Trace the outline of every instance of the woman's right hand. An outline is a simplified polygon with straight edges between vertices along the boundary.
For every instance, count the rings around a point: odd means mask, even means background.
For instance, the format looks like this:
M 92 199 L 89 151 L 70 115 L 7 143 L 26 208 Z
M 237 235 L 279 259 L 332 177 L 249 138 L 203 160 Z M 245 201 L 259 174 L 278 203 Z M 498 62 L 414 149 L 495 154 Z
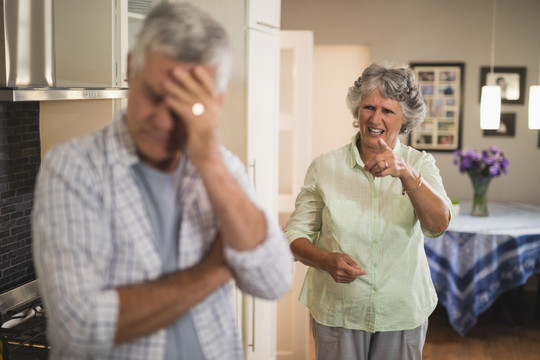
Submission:
M 354 261 L 346 254 L 333 252 L 327 254 L 325 258 L 321 264 L 321 269 L 329 273 L 332 277 L 337 283 L 342 283 L 346 284 L 351 283 L 359 276 L 365 275 L 366 271 L 364 270 Z

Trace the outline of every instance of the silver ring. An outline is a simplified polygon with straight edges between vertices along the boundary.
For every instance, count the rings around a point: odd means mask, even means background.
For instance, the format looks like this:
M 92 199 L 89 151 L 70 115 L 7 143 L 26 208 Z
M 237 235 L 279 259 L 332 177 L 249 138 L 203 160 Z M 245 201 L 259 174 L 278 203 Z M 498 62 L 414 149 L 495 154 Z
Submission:
M 387 161 L 385 161 L 385 168 L 389 168 L 387 167 L 389 166 Z
M 200 116 L 204 113 L 205 109 L 204 105 L 202 103 L 198 102 L 196 103 L 194 103 L 192 107 L 192 111 L 193 115 L 198 116 Z

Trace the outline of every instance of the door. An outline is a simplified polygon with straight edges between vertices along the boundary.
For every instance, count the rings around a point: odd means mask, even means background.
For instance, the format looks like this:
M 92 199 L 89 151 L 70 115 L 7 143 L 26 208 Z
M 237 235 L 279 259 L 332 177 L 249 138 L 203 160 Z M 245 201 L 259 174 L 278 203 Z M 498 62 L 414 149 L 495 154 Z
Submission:
M 280 222 L 283 226 L 294 209 L 294 201 L 303 183 L 305 173 L 311 161 L 312 117 L 312 87 L 313 33 L 309 31 L 281 31 L 280 101 L 279 142 L 279 208 Z M 295 275 L 292 289 L 278 302 L 277 313 L 277 360 L 310 359 L 310 339 L 309 314 L 306 308 L 297 299 L 308 267 L 296 261 L 294 267 Z
M 278 159 L 276 155 L 278 151 L 279 89 L 279 45 L 280 39 L 278 34 L 250 29 L 247 30 L 248 56 L 247 94 L 248 168 L 260 203 L 271 216 L 275 217 L 278 213 Z M 275 359 L 276 353 L 276 302 L 255 298 L 248 295 L 243 296 L 242 316 L 243 332 L 247 360 L 268 360 Z

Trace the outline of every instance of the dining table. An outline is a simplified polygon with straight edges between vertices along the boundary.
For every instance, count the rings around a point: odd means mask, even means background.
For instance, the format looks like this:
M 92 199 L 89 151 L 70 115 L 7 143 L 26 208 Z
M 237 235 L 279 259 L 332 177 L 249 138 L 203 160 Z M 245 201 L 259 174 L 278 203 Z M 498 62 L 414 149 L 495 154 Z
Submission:
M 484 217 L 470 216 L 472 202 L 461 202 L 459 215 L 453 217 L 446 232 L 438 238 L 425 238 L 425 249 L 433 282 L 440 302 L 446 309 L 450 325 L 463 337 L 475 325 L 480 314 L 488 310 L 502 294 L 510 290 L 524 285 L 531 276 L 540 273 L 540 206 L 531 204 L 505 202 L 489 202 L 488 207 L 489 216 Z

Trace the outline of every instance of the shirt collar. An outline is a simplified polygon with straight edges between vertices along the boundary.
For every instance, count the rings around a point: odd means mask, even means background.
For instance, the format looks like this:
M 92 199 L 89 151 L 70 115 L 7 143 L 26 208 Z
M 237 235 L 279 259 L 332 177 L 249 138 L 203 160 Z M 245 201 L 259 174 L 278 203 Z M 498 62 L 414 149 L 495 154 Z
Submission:
M 364 163 L 361 159 L 356 143 L 358 139 L 360 136 L 360 132 L 358 132 L 352 137 L 349 147 L 350 145 L 350 152 L 349 150 L 350 158 L 350 167 L 353 168 L 356 166 L 358 166 L 362 168 L 364 167 Z M 398 136 L 396 140 L 396 144 L 392 150 L 394 152 L 396 152 L 399 147 L 400 147 L 401 143 Z
M 108 152 L 112 162 L 119 164 L 127 168 L 139 161 L 139 159 L 135 144 L 127 127 L 125 109 L 115 115 L 110 125 L 108 135 Z

